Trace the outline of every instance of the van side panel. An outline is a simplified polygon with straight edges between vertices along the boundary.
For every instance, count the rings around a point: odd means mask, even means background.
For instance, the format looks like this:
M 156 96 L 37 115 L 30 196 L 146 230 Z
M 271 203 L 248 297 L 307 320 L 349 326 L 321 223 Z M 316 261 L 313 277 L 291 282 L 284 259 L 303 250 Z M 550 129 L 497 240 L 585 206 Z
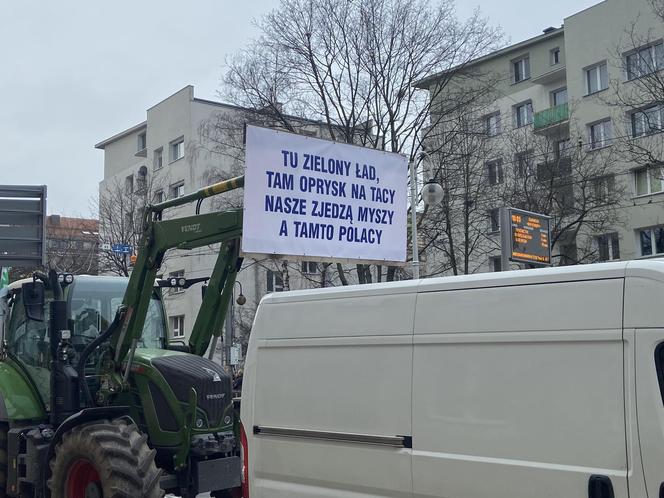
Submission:
M 567 498 L 588 498 L 588 480 L 593 473 L 610 477 L 616 498 L 627 498 L 627 475 L 623 383 L 622 304 L 623 279 L 602 280 L 424 293 L 418 295 L 414 343 L 413 406 L 413 480 L 415 497 L 476 498 L 531 498 L 535 496 L 559 496 Z
M 415 294 L 378 296 L 274 304 L 262 303 L 253 329 L 247 359 L 249 374 L 255 379 L 248 388 L 252 401 L 246 405 L 243 390 L 242 419 L 248 436 L 251 498 L 359 497 L 412 497 L 411 449 L 403 446 L 371 443 L 381 437 L 395 438 L 411 435 L 412 340 Z M 297 431 L 340 434 L 351 441 L 332 441 L 319 438 L 296 436 Z M 270 435 L 269 430 L 286 429 L 286 435 Z M 361 442 L 368 436 L 370 443 Z

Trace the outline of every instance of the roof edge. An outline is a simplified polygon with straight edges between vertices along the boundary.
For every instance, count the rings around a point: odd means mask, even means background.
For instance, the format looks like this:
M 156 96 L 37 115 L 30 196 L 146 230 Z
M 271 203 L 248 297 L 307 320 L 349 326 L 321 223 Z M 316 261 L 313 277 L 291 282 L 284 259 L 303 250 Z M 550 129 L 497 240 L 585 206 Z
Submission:
M 415 82 L 414 87 L 421 89 L 428 89 L 430 85 L 444 75 L 453 72 L 462 68 L 464 69 L 469 68 L 507 54 L 521 50 L 529 46 L 554 37 L 564 34 L 564 24 L 552 31 L 538 35 L 522 41 L 502 48 L 489 53 L 485 55 L 469 61 L 468 62 L 434 74 L 421 79 Z
M 94 148 L 99 149 L 104 149 L 107 145 L 120 139 L 143 128 L 147 128 L 147 121 L 144 121 L 136 125 L 112 136 L 111 137 L 100 142 L 95 144 Z

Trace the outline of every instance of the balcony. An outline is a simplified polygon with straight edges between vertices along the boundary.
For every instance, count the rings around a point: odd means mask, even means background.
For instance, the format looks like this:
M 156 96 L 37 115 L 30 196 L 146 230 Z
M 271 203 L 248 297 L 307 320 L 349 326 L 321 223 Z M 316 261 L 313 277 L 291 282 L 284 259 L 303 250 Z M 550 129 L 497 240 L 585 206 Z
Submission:
M 542 130 L 561 123 L 567 122 L 569 119 L 569 105 L 566 103 L 535 113 L 534 118 L 534 131 Z
M 552 70 L 532 78 L 532 82 L 535 84 L 545 85 L 546 84 L 551 84 L 555 82 L 560 82 L 562 87 L 566 78 L 566 66 L 558 66 Z
M 534 118 L 534 132 L 542 132 L 553 128 L 557 128 L 561 125 L 567 123 L 569 119 L 569 105 L 566 103 L 535 113 Z
M 555 181 L 562 178 L 566 182 L 570 181 L 567 179 L 572 172 L 572 161 L 570 157 L 560 157 L 549 162 L 537 164 L 537 180 L 541 182 L 546 182 Z

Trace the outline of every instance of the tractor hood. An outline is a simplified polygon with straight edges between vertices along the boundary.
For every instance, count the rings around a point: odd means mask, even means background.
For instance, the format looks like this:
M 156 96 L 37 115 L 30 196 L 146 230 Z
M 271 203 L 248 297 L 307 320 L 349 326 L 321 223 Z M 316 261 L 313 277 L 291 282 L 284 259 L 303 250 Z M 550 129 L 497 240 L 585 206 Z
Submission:
M 174 351 L 151 349 L 136 349 L 135 361 L 139 364 L 149 364 L 161 374 L 172 392 L 180 403 L 187 404 L 189 399 L 189 394 L 192 387 L 196 390 L 198 400 L 197 409 L 205 413 L 207 420 L 207 427 L 214 428 L 229 424 L 224 423 L 223 416 L 232 400 L 232 379 L 221 366 L 208 359 L 196 355 Z M 161 397 L 152 395 L 157 406 Z M 162 411 L 163 407 L 155 406 L 158 415 Z

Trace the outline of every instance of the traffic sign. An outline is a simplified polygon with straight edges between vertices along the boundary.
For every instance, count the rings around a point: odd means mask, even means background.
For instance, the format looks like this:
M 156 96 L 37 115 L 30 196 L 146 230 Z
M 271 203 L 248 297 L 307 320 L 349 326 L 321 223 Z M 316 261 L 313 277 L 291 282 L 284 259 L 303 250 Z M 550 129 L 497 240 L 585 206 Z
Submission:
M 111 244 L 109 243 L 104 243 L 100 244 L 100 249 L 103 251 L 110 251 L 111 249 Z
M 242 354 L 241 351 L 241 346 L 239 345 L 235 345 L 230 348 L 230 364 L 233 365 L 237 365 L 240 363 Z
M 114 253 L 125 254 L 131 254 L 133 251 L 133 247 L 127 244 L 112 244 L 112 250 Z

